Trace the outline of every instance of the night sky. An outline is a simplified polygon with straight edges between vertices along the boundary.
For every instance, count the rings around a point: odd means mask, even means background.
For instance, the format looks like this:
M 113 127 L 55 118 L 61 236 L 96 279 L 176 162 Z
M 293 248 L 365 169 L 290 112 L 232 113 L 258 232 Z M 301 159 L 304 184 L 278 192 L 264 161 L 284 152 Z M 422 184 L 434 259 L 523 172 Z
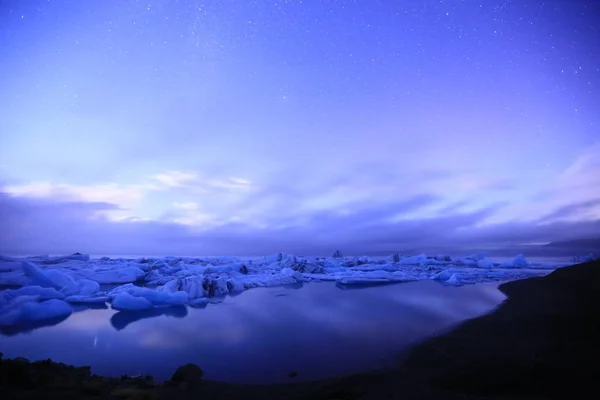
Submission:
M 0 221 L 0 252 L 11 254 L 79 252 L 98 254 L 254 255 L 280 251 L 324 255 L 338 249 L 348 254 L 409 250 L 510 248 L 517 246 L 600 236 L 600 2 L 579 0 L 444 0 L 440 1 L 194 0 L 92 0 L 82 1 L 0 0 Z

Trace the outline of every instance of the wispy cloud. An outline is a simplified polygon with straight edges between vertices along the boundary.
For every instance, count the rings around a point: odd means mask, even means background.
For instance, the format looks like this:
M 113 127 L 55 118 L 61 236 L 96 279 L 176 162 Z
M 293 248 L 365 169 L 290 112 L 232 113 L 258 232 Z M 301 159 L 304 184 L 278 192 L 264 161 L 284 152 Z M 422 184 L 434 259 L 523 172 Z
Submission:
M 579 157 L 554 180 L 554 184 L 532 189 L 534 195 L 526 201 L 513 201 L 515 181 L 489 178 L 482 174 L 456 174 L 425 170 L 420 174 L 406 174 L 400 169 L 386 169 L 384 164 L 368 163 L 324 176 L 291 175 L 286 173 L 274 173 L 267 180 L 209 175 L 200 171 L 173 171 L 161 173 L 131 184 L 106 183 L 83 185 L 43 182 L 5 185 L 0 211 L 6 220 L 2 245 L 3 251 L 79 251 L 111 253 L 149 252 L 209 254 L 223 253 L 252 254 L 281 251 L 325 254 L 336 248 L 362 252 L 456 246 L 480 245 L 501 247 L 534 242 L 539 243 L 590 237 L 599 232 L 600 204 L 593 185 L 600 184 L 595 151 Z

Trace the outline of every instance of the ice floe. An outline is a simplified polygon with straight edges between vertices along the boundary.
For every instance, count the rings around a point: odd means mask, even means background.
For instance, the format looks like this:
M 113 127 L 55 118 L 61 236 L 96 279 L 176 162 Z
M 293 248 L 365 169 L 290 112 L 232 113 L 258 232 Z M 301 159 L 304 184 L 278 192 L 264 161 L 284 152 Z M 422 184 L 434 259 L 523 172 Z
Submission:
M 41 256 L 21 258 L 0 256 L 0 326 L 67 316 L 72 312 L 71 304 L 103 305 L 109 303 L 113 308 L 124 312 L 165 309 L 175 307 L 202 307 L 227 295 L 237 294 L 253 288 L 317 281 L 335 281 L 339 286 L 373 285 L 431 279 L 450 286 L 456 286 L 495 281 L 505 281 L 543 275 L 560 265 L 530 263 L 522 254 L 507 262 L 494 262 L 483 253 L 459 257 L 444 255 L 429 256 L 424 254 L 406 256 L 395 253 L 389 257 L 345 257 L 338 250 L 330 257 L 302 257 L 289 254 L 278 253 L 255 259 L 242 259 L 234 257 L 188 257 L 136 258 L 132 259 L 103 257 L 94 259 L 79 253 L 60 257 Z M 587 261 L 596 257 L 592 255 L 573 259 L 572 263 Z M 162 314 L 158 310 L 147 315 Z

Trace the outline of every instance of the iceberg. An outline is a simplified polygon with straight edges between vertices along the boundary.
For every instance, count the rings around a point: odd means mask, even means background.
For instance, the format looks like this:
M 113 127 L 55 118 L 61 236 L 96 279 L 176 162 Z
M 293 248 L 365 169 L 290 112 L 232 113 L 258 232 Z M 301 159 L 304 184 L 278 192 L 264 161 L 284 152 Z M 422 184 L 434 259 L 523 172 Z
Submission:
M 32 302 L 25 303 L 21 310 L 21 320 L 30 322 L 69 316 L 73 311 L 70 305 L 64 301 L 56 299 L 52 299 L 40 303 Z
M 67 303 L 81 304 L 102 304 L 107 302 L 112 299 L 108 296 L 96 296 L 76 295 L 68 296 L 64 299 Z
M 445 282 L 446 284 L 451 285 L 457 286 L 461 284 L 459 279 L 459 275 L 457 274 L 452 274 L 450 278 L 446 281 Z
M 0 294 L 4 300 L 9 301 L 15 298 L 23 296 L 36 296 L 40 300 L 60 299 L 64 299 L 65 295 L 53 288 L 47 288 L 39 286 L 33 285 L 31 286 L 25 286 L 21 288 L 13 290 L 9 289 L 2 292 Z
M 142 279 L 147 273 L 140 268 L 128 266 L 128 267 L 90 270 L 84 270 L 80 272 L 83 276 L 100 284 L 119 284 L 136 282 Z
M 93 259 L 81 254 L 57 257 L 41 256 L 22 258 L 0 257 L 0 292 L 0 322 L 10 323 L 40 318 L 40 315 L 66 315 L 71 306 L 98 306 L 110 303 L 114 309 L 134 311 L 167 309 L 181 306 L 202 307 L 218 301 L 227 295 L 233 295 L 255 288 L 282 285 L 299 285 L 312 281 L 335 281 L 342 287 L 356 287 L 430 279 L 453 286 L 512 280 L 545 275 L 558 265 L 541 267 L 537 264 L 530 264 L 521 253 L 511 261 L 499 264 L 495 263 L 483 253 L 459 257 L 420 254 L 406 257 L 395 254 L 387 258 L 344 257 L 337 250 L 334 257 L 309 257 L 278 253 L 258 259 L 245 260 L 234 257 L 175 257 L 126 259 L 105 257 Z M 147 315 L 159 315 L 160 311 L 148 311 Z M 573 258 L 573 264 L 585 258 Z M 107 289 L 100 285 L 111 285 Z
M 519 254 L 511 261 L 502 263 L 498 266 L 501 268 L 525 268 L 529 266 L 530 265 L 528 261 L 525 258 L 523 254 Z
M 119 310 L 144 310 L 149 309 L 153 307 L 152 303 L 146 298 L 142 297 L 133 296 L 126 292 L 123 292 L 116 295 L 112 300 L 112 308 Z
M 483 268 L 488 269 L 494 268 L 495 265 L 494 264 L 489 258 L 485 258 L 478 261 L 477 260 L 477 265 L 479 268 Z
M 0 326 L 11 326 L 15 325 L 67 317 L 74 311 L 69 304 L 62 300 L 56 299 L 52 299 L 41 302 L 37 302 L 38 296 L 24 295 L 13 299 L 9 302 L 0 305 Z

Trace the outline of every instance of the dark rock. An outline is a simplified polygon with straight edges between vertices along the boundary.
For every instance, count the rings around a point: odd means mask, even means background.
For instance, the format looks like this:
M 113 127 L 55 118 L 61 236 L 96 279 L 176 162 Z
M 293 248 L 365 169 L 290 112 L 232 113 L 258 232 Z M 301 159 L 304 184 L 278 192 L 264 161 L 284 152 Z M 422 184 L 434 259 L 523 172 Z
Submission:
M 324 272 L 323 267 L 322 265 L 310 262 L 306 260 L 301 260 L 303 261 L 298 262 L 291 266 L 291 269 L 303 273 L 322 273 Z
M 167 264 L 173 267 L 177 266 L 182 260 L 182 258 L 180 257 L 166 261 Z
M 202 282 L 203 289 L 207 291 L 207 297 L 213 297 L 215 293 L 216 287 L 216 283 L 215 281 L 210 279 L 211 278 L 204 278 L 203 283 Z
M 298 372 L 294 371 L 290 372 L 288 375 L 288 377 L 293 378 L 299 377 L 298 376 Z
M 242 265 L 240 268 L 240 272 L 245 275 L 248 274 L 248 267 L 246 265 Z
M 171 381 L 178 383 L 182 383 L 185 382 L 189 384 L 195 384 L 199 383 L 202 379 L 203 373 L 202 369 L 198 366 L 189 362 L 188 364 L 182 366 L 177 369 L 171 378 Z
M 343 258 L 343 257 L 342 253 L 338 250 L 337 250 L 333 253 L 332 257 L 335 258 Z

